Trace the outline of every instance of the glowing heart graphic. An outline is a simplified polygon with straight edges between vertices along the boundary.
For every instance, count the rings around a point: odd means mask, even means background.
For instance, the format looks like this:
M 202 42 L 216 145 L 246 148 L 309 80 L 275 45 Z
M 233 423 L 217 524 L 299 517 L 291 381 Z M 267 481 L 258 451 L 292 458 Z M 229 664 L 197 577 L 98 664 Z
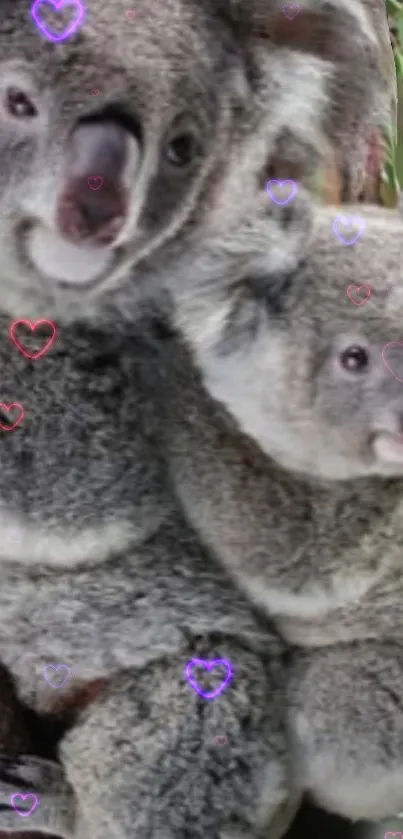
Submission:
M 5 431 L 11 431 L 19 425 L 22 420 L 24 416 L 24 411 L 23 406 L 19 403 L 12 403 L 8 404 L 0 402 L 0 413 L 6 414 L 15 409 L 18 411 L 18 415 L 14 422 L 10 425 L 5 425 L 0 419 L 0 428 Z
M 25 817 L 29 816 L 36 808 L 39 803 L 39 799 L 35 794 L 31 793 L 21 794 L 23 793 L 14 793 L 10 798 L 10 802 L 12 807 L 20 816 Z M 28 811 L 20 806 L 22 805 L 17 802 L 17 799 L 20 799 L 22 803 L 28 799 L 32 800 L 31 806 Z
M 201 696 L 206 699 L 212 699 L 219 695 L 225 688 L 232 677 L 232 670 L 229 661 L 225 659 L 217 659 L 210 662 L 200 659 L 193 659 L 187 663 L 185 671 L 186 678 L 192 688 Z M 201 667 L 209 672 L 215 668 L 220 668 L 225 670 L 225 674 L 217 688 L 212 691 L 207 692 L 197 683 L 196 679 L 191 675 L 191 670 L 196 667 Z
M 347 295 L 350 301 L 356 305 L 360 306 L 364 304 L 370 297 L 371 291 L 370 287 L 366 285 L 362 285 L 358 286 L 353 284 L 347 288 Z M 361 289 L 363 292 L 360 297 Z
M 297 185 L 294 181 L 290 180 L 281 181 L 273 179 L 266 183 L 266 192 L 272 201 L 279 206 L 286 206 L 295 196 L 297 189 Z
M 88 185 L 91 190 L 96 191 L 101 188 L 104 182 L 104 179 L 100 176 L 90 176 L 87 180 Z
M 341 243 L 348 246 L 354 244 L 362 234 L 366 225 L 365 220 L 359 216 L 350 216 L 337 215 L 333 222 L 333 231 Z M 340 228 L 344 228 L 344 232 L 340 232 Z
M 36 25 L 42 34 L 49 40 L 53 42 L 59 42 L 66 39 L 76 31 L 83 19 L 85 10 L 80 0 L 35 0 L 31 8 L 31 15 Z M 73 19 L 62 32 L 61 34 L 56 34 L 48 29 L 46 24 L 40 17 L 40 10 L 47 5 L 51 5 L 56 12 L 62 11 L 66 8 L 71 7 L 74 15 Z
M 36 359 L 45 354 L 55 340 L 56 334 L 56 328 L 53 322 L 44 319 L 33 322 L 21 319 L 22 320 L 15 320 L 11 325 L 9 332 L 10 338 L 21 353 L 26 357 L 30 359 Z M 45 341 L 44 346 L 38 352 L 27 352 L 21 344 L 21 340 L 16 337 L 15 332 L 21 325 L 26 326 L 33 332 L 42 325 L 45 325 L 49 327 L 51 334 Z
M 283 5 L 282 9 L 285 16 L 286 18 L 290 20 L 294 20 L 300 11 L 300 6 L 297 4 L 292 3 L 288 3 L 288 4 Z
M 71 669 L 64 664 L 56 665 L 48 665 L 44 668 L 43 673 L 44 677 L 48 684 L 54 688 L 59 688 L 63 686 L 68 682 L 72 675 Z M 59 673 L 60 677 L 57 675 Z

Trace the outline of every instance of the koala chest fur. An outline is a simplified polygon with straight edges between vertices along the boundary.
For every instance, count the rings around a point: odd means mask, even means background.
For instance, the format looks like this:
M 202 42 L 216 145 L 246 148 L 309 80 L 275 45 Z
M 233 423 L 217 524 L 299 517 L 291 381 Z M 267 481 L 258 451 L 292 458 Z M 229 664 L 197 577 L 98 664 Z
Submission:
M 153 435 L 153 415 L 141 369 L 141 357 L 147 362 L 148 348 L 131 336 L 130 343 L 86 329 L 61 327 L 53 347 L 42 357 L 31 361 L 20 354 L 8 336 L 9 319 L 2 317 L 0 348 L 3 371 L 0 402 L 21 402 L 25 417 L 14 430 L 1 432 L 2 487 L 0 497 L 0 657 L 17 679 L 21 695 L 35 706 L 46 710 L 55 697 L 41 674 L 46 664 L 67 664 L 77 684 L 105 677 L 122 667 L 138 666 L 146 659 L 180 647 L 183 640 L 178 626 L 193 626 L 200 629 L 232 623 L 227 617 L 237 601 L 250 629 L 254 627 L 246 599 L 245 604 L 222 573 L 207 562 L 205 554 L 174 506 Z M 223 605 L 227 599 L 234 601 L 227 609 Z M 240 613 L 233 617 L 234 630 Z
M 109 609 L 109 634 L 114 635 L 114 615 L 130 593 L 120 554 L 132 545 L 141 545 L 157 528 L 167 511 L 163 499 L 158 506 L 158 459 L 147 454 L 151 442 L 140 413 L 142 393 L 135 370 L 124 364 L 112 335 L 110 353 L 102 351 L 100 334 L 59 328 L 55 343 L 45 356 L 31 361 L 23 356 L 9 338 L 8 329 L 12 319 L 1 318 L 2 387 L 0 400 L 5 403 L 20 402 L 24 409 L 23 421 L 13 431 L 2 431 L 2 487 L 0 505 L 0 576 L 1 582 L 0 655 L 15 671 L 31 669 L 34 677 L 42 656 L 81 668 L 87 677 L 105 672 L 106 635 L 100 646 L 96 643 L 97 634 L 104 631 L 98 623 L 102 609 Z M 137 588 L 133 579 L 131 593 L 134 614 Z M 88 611 L 87 630 L 83 625 L 83 610 Z M 132 462 L 127 466 L 129 451 Z
M 171 413 L 166 442 L 176 486 L 188 515 L 205 540 L 253 602 L 274 618 L 282 635 L 292 643 L 308 646 L 318 646 L 357 639 L 384 636 L 403 637 L 403 613 L 398 592 L 402 590 L 401 558 L 403 554 L 402 484 L 400 477 L 380 481 L 374 477 L 338 482 L 318 481 L 292 475 L 271 460 L 233 424 L 230 416 L 207 394 L 184 352 L 181 362 L 181 377 L 172 388 L 173 376 L 169 378 L 170 387 L 165 399 Z

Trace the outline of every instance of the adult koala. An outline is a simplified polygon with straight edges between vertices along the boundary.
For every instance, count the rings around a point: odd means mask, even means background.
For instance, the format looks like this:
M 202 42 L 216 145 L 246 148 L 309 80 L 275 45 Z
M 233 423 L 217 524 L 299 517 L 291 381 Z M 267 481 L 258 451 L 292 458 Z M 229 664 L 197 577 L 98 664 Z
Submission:
M 134 22 L 126 3 L 90 1 L 77 34 L 59 43 L 43 38 L 32 21 L 28 0 L 5 0 L 0 25 L 0 183 L 1 205 L 0 244 L 1 413 L 3 493 L 0 500 L 0 653 L 26 709 L 67 731 L 60 744 L 60 760 L 70 788 L 56 766 L 30 760 L 3 769 L 1 829 L 21 829 L 21 817 L 10 807 L 9 796 L 33 787 L 41 799 L 29 818 L 29 827 L 90 836 L 225 836 L 258 835 L 269 825 L 274 838 L 288 823 L 296 806 L 282 727 L 281 642 L 253 614 L 249 604 L 200 543 L 177 503 L 158 448 L 157 419 L 149 377 L 150 349 L 158 339 L 145 300 L 153 297 L 169 256 L 171 266 L 186 254 L 207 220 L 231 151 L 248 138 L 254 177 L 264 166 L 274 138 L 291 119 L 296 92 L 289 89 L 284 69 L 293 65 L 302 93 L 311 93 L 300 112 L 301 132 L 320 136 L 320 103 L 327 102 L 318 63 L 279 48 L 270 55 L 256 31 L 260 3 L 245 10 L 229 3 L 193 2 L 144 3 L 137 8 Z M 192 692 L 184 676 L 185 665 L 193 657 L 228 658 L 235 672 L 230 687 L 216 702 L 208 702 Z M 60 37 L 72 11 L 35 6 L 52 37 Z M 57 339 L 45 355 L 46 324 L 39 324 L 29 337 L 17 320 L 56 320 Z M 302 195 L 298 225 L 283 234 L 283 250 L 302 247 L 305 213 Z M 43 668 L 64 664 L 73 676 L 62 690 L 45 682 Z M 3 717 L 15 697 L 3 688 Z M 221 672 L 198 675 L 216 687 Z M 274 119 L 268 106 L 278 98 L 282 107 Z M 214 738 L 220 734 L 228 742 L 219 755 Z
M 1 829 L 21 828 L 20 817 L 11 808 L 7 797 L 32 785 L 41 799 L 29 818 L 30 827 L 97 837 L 202 837 L 279 836 L 288 824 L 298 800 L 282 724 L 282 645 L 204 547 L 177 502 L 159 445 L 162 437 L 151 368 L 163 335 L 153 314 L 165 268 L 192 271 L 192 252 L 202 245 L 214 219 L 214 234 L 224 236 L 227 224 L 238 224 L 232 203 L 255 201 L 258 188 L 265 203 L 265 234 L 274 267 L 290 267 L 303 247 L 310 216 L 304 187 L 329 146 L 325 120 L 341 67 L 308 51 L 289 49 L 274 26 L 283 13 L 279 2 L 271 5 L 272 46 L 268 49 L 266 4 L 176 0 L 140 4 L 134 18 L 126 3 L 88 1 L 85 19 L 74 36 L 58 43 L 43 39 L 32 21 L 28 0 L 4 0 L 0 28 L 0 194 L 0 329 L 3 492 L 0 499 L 0 656 L 12 675 L 19 695 L 31 711 L 65 723 L 59 758 L 71 788 L 50 763 L 41 782 L 34 761 L 3 773 Z M 329 34 L 344 21 L 347 55 L 365 60 L 376 92 L 377 41 L 362 8 L 310 2 Z M 263 190 L 267 166 L 281 137 L 285 150 L 301 149 L 301 187 L 292 213 L 270 205 Z M 188 660 L 227 658 L 235 671 L 230 686 L 217 701 L 207 703 L 192 693 L 183 673 Z M 41 353 L 46 335 L 38 327 L 29 339 L 13 321 L 25 319 L 56 319 L 58 337 L 46 354 Z M 59 691 L 44 681 L 43 668 L 62 664 L 71 668 L 73 678 Z M 40 7 L 41 21 L 59 38 L 70 12 Z M 219 190 L 224 175 L 234 187 L 224 202 Z M 226 751 L 217 756 L 216 735 L 227 737 Z M 217 688 L 219 673 L 198 676 Z M 370 106 L 363 98 L 362 117 Z

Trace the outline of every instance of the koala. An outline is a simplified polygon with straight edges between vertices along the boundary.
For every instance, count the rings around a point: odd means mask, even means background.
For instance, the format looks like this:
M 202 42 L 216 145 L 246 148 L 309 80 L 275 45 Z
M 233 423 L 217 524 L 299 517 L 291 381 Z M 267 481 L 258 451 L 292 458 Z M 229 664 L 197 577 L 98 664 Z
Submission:
M 249 3 L 209 0 L 144 1 L 133 11 L 124 0 L 87 0 L 84 19 L 73 36 L 55 42 L 43 35 L 43 26 L 60 40 L 72 9 L 41 7 L 42 34 L 34 23 L 28 0 L 4 0 L 0 28 L 0 253 L 1 414 L 3 491 L 0 495 L 0 658 L 15 686 L 18 701 L 53 742 L 53 751 L 8 756 L 5 737 L 0 776 L 0 830 L 18 830 L 22 820 L 9 803 L 12 794 L 36 793 L 39 803 L 29 816 L 29 827 L 68 836 L 200 839 L 278 838 L 290 823 L 302 793 L 290 760 L 284 713 L 284 644 L 273 624 L 253 606 L 188 517 L 171 477 L 158 389 L 165 372 L 181 378 L 181 341 L 173 341 L 175 364 L 159 364 L 170 330 L 170 276 L 193 275 L 193 259 L 205 258 L 205 271 L 215 277 L 218 247 L 225 263 L 227 238 L 237 234 L 240 212 L 259 204 L 260 230 L 275 271 L 291 271 L 309 239 L 312 223 L 308 187 L 331 146 L 327 130 L 330 111 L 340 99 L 345 60 L 362 60 L 374 85 L 368 99 L 356 97 L 363 122 L 368 116 L 377 82 L 378 40 L 364 6 L 312 0 L 307 6 L 328 37 L 344 27 L 346 55 L 326 58 L 311 49 L 286 44 L 282 3 Z M 264 186 L 279 147 L 287 154 L 299 149 L 299 190 L 292 210 L 269 204 Z M 233 681 L 215 702 L 202 699 L 186 681 L 186 666 L 199 658 L 231 661 Z M 71 674 L 65 687 L 49 685 L 43 671 L 63 665 Z M 221 686 L 217 674 L 199 670 L 201 685 Z M 217 756 L 216 736 L 226 736 L 226 751 Z M 57 336 L 45 354 L 50 320 Z M 17 701 L 9 691 L 2 694 L 5 708 Z
M 318 136 L 327 101 L 322 60 L 269 45 L 255 30 L 262 8 L 250 5 L 250 17 L 229 3 L 195 2 L 142 3 L 136 10 L 135 27 L 126 2 L 89 1 L 77 34 L 63 41 L 50 41 L 35 27 L 27 0 L 5 1 L 0 26 L 1 61 L 0 174 L 0 352 L 3 370 L 0 405 L 4 491 L 0 498 L 0 658 L 16 691 L 1 690 L 3 720 L 21 727 L 18 751 L 9 747 L 9 732 L 1 733 L 0 830 L 19 830 L 22 823 L 10 800 L 16 794 L 34 793 L 40 802 L 29 816 L 29 827 L 67 836 L 121 837 L 228 837 L 281 835 L 299 805 L 284 735 L 282 661 L 284 645 L 271 625 L 256 613 L 183 516 L 160 446 L 160 423 L 152 386 L 152 369 L 168 304 L 158 281 L 167 266 L 191 264 L 191 250 L 208 232 L 215 201 L 217 230 L 225 230 L 228 209 L 218 200 L 220 180 L 228 175 L 229 152 L 241 162 L 233 183 L 250 173 L 246 193 L 264 192 L 264 167 L 278 135 L 289 122 L 295 100 L 300 110 L 301 135 Z M 206 703 L 185 680 L 186 665 L 202 657 L 231 661 L 234 682 L 217 702 Z M 272 208 L 272 234 L 279 238 L 278 257 L 302 246 L 307 203 L 302 188 L 297 223 L 285 229 L 283 209 Z M 72 11 L 41 6 L 41 25 L 60 38 Z M 67 686 L 49 685 L 43 672 L 63 666 L 71 672 Z M 303 104 L 285 81 L 284 67 L 296 72 Z M 202 682 L 219 683 L 217 674 L 200 672 Z M 217 755 L 216 737 L 226 737 L 225 751 Z M 51 742 L 46 750 L 34 733 L 38 729 Z M 49 325 L 57 336 L 45 354 Z M 269 105 L 278 99 L 280 106 L 274 118 Z M 356 37 L 364 42 L 357 16 Z
M 196 267 L 192 282 L 174 284 L 177 327 L 182 343 L 181 381 L 167 377 L 164 397 L 170 421 L 166 444 L 175 485 L 189 519 L 255 607 L 271 617 L 290 650 L 287 671 L 286 727 L 298 782 L 323 808 L 353 820 L 380 820 L 403 810 L 403 715 L 401 704 L 403 629 L 401 561 L 403 542 L 403 253 L 402 246 L 403 216 L 393 212 L 359 205 L 351 209 L 363 219 L 364 232 L 352 246 L 343 245 L 334 232 L 335 209 L 322 207 L 315 215 L 308 247 L 296 269 L 284 273 L 264 271 L 264 256 L 244 262 L 234 242 L 232 268 L 226 275 L 222 264 L 213 284 Z

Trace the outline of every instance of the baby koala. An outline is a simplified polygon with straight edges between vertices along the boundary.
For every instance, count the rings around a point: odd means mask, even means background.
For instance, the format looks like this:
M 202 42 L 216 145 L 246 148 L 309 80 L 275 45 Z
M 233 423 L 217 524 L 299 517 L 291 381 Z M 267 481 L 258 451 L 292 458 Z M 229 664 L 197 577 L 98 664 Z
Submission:
M 352 207 L 353 214 L 361 216 L 363 232 L 354 245 L 344 245 L 337 236 L 337 211 L 328 208 L 318 212 L 312 227 L 308 247 L 298 266 L 286 273 L 265 271 L 263 255 L 246 265 L 239 250 L 227 274 L 222 266 L 213 284 L 195 275 L 192 282 L 175 289 L 178 328 L 184 337 L 182 389 L 171 393 L 171 424 L 167 441 L 175 482 L 188 516 L 251 601 L 271 617 L 293 650 L 288 678 L 287 722 L 297 780 L 322 806 L 351 819 L 380 819 L 403 810 L 403 709 L 400 699 L 403 674 L 403 325 L 403 219 L 400 215 L 374 208 Z M 199 376 L 192 375 L 192 362 L 199 369 Z

